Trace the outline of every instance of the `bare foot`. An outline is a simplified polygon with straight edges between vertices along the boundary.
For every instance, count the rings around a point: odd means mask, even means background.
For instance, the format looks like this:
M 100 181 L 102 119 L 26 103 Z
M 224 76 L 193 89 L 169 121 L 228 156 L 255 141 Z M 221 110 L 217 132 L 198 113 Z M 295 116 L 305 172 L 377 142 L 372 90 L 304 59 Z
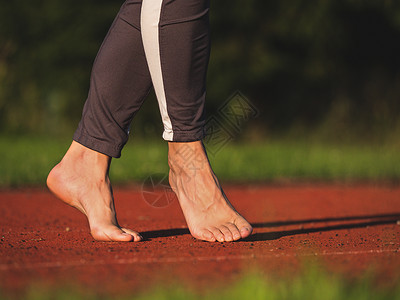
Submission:
M 212 170 L 201 141 L 187 143 L 179 143 L 173 142 L 169 143 L 169 150 L 168 159 L 170 167 L 169 181 L 171 186 L 178 198 L 190 231 L 193 237 L 212 242 L 217 241 L 222 242 L 226 241 L 228 242 L 248 237 L 252 232 L 252 227 L 233 207 L 229 202 Z
M 91 233 L 94 239 L 101 241 L 139 241 L 143 238 L 136 232 L 119 226 L 116 217 L 112 188 L 109 179 L 108 174 L 111 158 L 107 156 L 87 148 L 73 141 L 71 146 L 60 163 L 53 168 L 47 178 L 47 184 L 50 190 L 59 198 L 66 203 L 76 208 L 80 211 L 85 214 L 88 219 Z

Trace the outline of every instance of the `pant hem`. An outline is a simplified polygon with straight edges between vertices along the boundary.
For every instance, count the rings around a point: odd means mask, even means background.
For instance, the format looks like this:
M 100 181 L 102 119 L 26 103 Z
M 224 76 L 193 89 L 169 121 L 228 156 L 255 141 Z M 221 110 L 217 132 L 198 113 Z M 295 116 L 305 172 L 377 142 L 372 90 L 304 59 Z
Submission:
M 173 138 L 174 139 L 170 140 L 165 139 L 170 142 L 191 142 L 201 140 L 205 137 L 205 133 L 203 128 L 200 129 L 195 131 L 174 131 L 173 134 Z
M 73 139 L 76 142 L 90 149 L 114 158 L 119 158 L 121 155 L 122 147 L 124 146 L 118 145 L 119 146 L 111 145 L 110 144 L 110 143 L 103 141 L 100 140 L 87 135 L 84 135 L 74 134 Z

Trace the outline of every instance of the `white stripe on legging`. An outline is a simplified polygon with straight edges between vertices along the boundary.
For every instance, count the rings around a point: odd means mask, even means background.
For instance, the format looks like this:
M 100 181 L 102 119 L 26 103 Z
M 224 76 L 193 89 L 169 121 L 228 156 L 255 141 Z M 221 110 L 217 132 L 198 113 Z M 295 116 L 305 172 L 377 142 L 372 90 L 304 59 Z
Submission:
M 146 57 L 155 91 L 158 101 L 163 124 L 164 126 L 163 139 L 169 141 L 173 141 L 173 133 L 171 121 L 167 111 L 166 95 L 165 94 L 161 64 L 160 52 L 159 35 L 159 26 L 162 4 L 163 0 L 142 0 L 141 17 L 141 30 L 143 43 Z

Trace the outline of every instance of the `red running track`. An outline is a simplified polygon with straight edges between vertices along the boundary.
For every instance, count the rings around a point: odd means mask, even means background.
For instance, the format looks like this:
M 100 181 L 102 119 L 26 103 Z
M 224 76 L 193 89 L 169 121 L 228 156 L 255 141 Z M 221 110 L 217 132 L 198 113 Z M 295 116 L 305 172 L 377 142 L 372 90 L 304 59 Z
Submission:
M 350 277 L 359 276 L 372 269 L 380 282 L 391 285 L 400 279 L 400 186 L 387 186 L 304 185 L 300 186 L 232 186 L 224 189 L 232 203 L 254 226 L 254 234 L 248 239 L 232 243 L 208 243 L 193 239 L 186 228 L 185 222 L 177 202 L 169 192 L 146 190 L 142 193 L 142 188 L 116 189 L 115 196 L 120 225 L 140 231 L 146 241 L 135 243 L 116 243 L 94 242 L 89 233 L 85 217 L 76 210 L 59 201 L 46 190 L 24 190 L 4 191 L 0 193 L 1 229 L 0 254 L 0 289 L 13 292 L 23 291 L 32 284 L 48 284 L 58 286 L 77 284 L 100 292 L 117 293 L 146 289 L 160 283 L 178 282 L 195 287 L 211 287 L 237 280 L 245 270 L 256 268 L 263 274 L 274 277 L 291 276 L 310 262 L 318 263 L 328 270 Z

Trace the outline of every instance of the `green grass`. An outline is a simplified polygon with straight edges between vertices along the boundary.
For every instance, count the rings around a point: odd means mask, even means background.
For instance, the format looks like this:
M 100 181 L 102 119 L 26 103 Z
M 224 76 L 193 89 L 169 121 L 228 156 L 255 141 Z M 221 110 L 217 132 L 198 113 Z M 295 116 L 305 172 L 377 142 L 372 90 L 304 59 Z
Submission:
M 313 300 L 342 300 L 346 299 L 357 300 L 381 299 L 400 300 L 400 285 L 377 286 L 371 278 L 366 276 L 356 279 L 345 279 L 337 274 L 329 273 L 318 268 L 312 267 L 302 275 L 290 276 L 285 279 L 269 278 L 265 276 L 261 276 L 259 272 L 249 273 L 236 282 L 202 290 L 190 288 L 181 283 L 173 285 L 160 285 L 152 287 L 147 287 L 143 292 L 129 291 L 123 294 L 110 296 L 100 292 L 76 287 L 45 287 L 33 286 L 24 293 L 21 298 L 28 300 L 73 299 L 124 299 L 147 300 L 153 299 L 162 300 L 195 300 L 199 299 L 220 300 L 250 299 L 255 300 L 298 300 L 302 299 Z M 0 300 L 11 299 L 4 296 L 0 296 Z
M 370 181 L 377 181 L 400 180 L 400 153 L 394 148 L 388 146 L 384 147 L 353 145 L 340 145 L 308 144 L 300 142 L 292 142 L 272 141 L 257 145 L 243 145 L 237 146 L 231 145 L 223 149 L 213 160 L 216 172 L 224 174 L 224 178 L 232 180 L 249 180 L 256 181 L 263 180 L 292 179 L 296 180 L 353 181 L 363 180 Z
M 400 178 L 400 151 L 394 146 L 342 145 L 330 145 L 315 143 L 308 144 L 304 142 L 273 140 L 255 144 L 229 144 L 210 157 L 215 172 L 222 181 L 259 182 L 272 182 L 281 180 L 308 181 L 391 181 L 398 182 Z M 32 186 L 43 185 L 49 171 L 63 156 L 70 143 L 70 139 L 59 139 L 24 137 L 0 137 L 0 187 L 4 188 L 11 187 Z M 114 184 L 125 184 L 133 182 L 143 182 L 149 175 L 159 174 L 155 177 L 161 177 L 168 172 L 166 143 L 161 141 L 138 141 L 132 140 L 123 150 L 122 158 L 113 160 L 111 171 L 111 177 Z

